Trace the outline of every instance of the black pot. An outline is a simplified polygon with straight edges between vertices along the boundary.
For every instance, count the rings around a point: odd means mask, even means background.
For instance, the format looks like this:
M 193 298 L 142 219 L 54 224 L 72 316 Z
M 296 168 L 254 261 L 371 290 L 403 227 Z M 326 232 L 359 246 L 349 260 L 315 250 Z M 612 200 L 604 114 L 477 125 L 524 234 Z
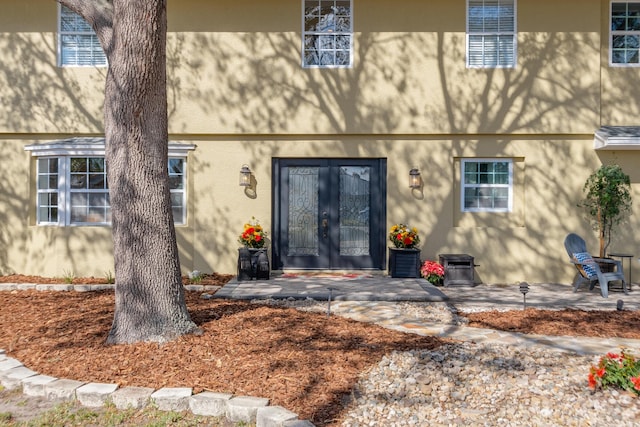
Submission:
M 401 248 L 389 248 L 389 275 L 394 278 L 420 278 L 420 249 L 412 248 L 413 249 Z

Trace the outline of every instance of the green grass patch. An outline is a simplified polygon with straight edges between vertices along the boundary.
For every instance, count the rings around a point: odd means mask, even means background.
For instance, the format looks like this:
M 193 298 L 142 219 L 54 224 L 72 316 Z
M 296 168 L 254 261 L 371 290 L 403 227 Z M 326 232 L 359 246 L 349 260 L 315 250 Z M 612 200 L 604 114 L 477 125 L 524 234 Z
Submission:
M 112 403 L 100 408 L 89 408 L 81 406 L 76 402 L 66 402 L 57 405 L 50 410 L 42 413 L 27 421 L 17 422 L 9 411 L 0 413 L 0 427 L 55 427 L 59 426 L 72 427 L 88 426 L 97 427 L 127 426 L 162 427 L 170 425 L 177 427 L 195 427 L 199 426 L 222 427 L 251 427 L 256 425 L 252 423 L 233 423 L 224 418 L 198 416 L 188 412 L 162 411 L 153 405 L 149 405 L 142 409 L 135 409 L 119 410 Z

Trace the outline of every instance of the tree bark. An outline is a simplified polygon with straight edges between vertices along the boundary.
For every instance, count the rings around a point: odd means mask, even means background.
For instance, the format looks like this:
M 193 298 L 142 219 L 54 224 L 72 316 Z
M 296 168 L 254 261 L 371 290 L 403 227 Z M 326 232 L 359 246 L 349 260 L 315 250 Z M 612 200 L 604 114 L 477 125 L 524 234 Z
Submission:
M 604 220 L 602 216 L 602 211 L 600 207 L 598 207 L 597 220 L 598 224 L 599 236 L 599 258 L 605 258 L 606 243 L 605 245 L 606 237 L 606 225 Z
M 166 0 L 117 0 L 109 1 L 65 0 L 61 2 L 81 14 L 96 30 L 109 62 L 105 91 L 105 150 L 112 218 L 116 286 L 114 319 L 106 343 L 115 344 L 144 341 L 165 342 L 184 334 L 198 332 L 198 328 L 192 321 L 186 307 L 170 199 L 168 172 L 168 131 L 166 77 Z

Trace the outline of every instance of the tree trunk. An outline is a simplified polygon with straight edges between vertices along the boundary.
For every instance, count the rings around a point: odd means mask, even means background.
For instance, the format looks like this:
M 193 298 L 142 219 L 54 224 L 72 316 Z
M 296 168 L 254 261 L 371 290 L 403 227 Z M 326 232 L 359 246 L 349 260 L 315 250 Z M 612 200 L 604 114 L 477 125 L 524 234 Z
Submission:
M 109 63 L 105 93 L 105 122 L 106 152 L 112 216 L 116 286 L 114 319 L 107 341 L 112 344 L 145 341 L 165 342 L 184 334 L 199 331 L 191 320 L 186 307 L 171 207 L 168 174 L 168 137 L 166 81 L 166 1 L 160 0 L 113 1 L 114 14 L 111 46 L 106 50 Z
M 598 208 L 597 218 L 598 224 L 599 246 L 599 258 L 605 258 L 605 251 L 606 247 L 605 242 L 606 224 L 602 217 L 602 213 L 601 208 Z

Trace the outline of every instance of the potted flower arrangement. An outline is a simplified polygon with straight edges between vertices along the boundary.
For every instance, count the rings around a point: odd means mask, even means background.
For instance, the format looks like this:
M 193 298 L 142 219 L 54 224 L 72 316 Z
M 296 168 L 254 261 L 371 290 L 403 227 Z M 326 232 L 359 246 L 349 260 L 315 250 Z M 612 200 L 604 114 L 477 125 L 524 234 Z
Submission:
M 393 277 L 400 277 L 415 278 L 419 277 L 420 259 L 420 250 L 418 247 L 420 243 L 420 239 L 417 228 L 402 224 L 395 224 L 390 228 L 389 235 L 389 239 L 393 244 L 389 252 L 389 274 Z
M 239 236 L 238 242 L 244 246 L 238 249 L 239 253 L 238 260 L 238 281 L 256 279 L 269 279 L 270 269 L 267 251 L 265 247 L 267 234 L 256 218 L 252 217 L 251 221 L 244 224 L 243 231 Z
M 391 227 L 389 234 L 389 240 L 393 243 L 395 248 L 406 248 L 408 249 L 417 248 L 420 242 L 418 231 L 415 227 L 411 228 L 404 224 L 396 224 Z
M 441 285 L 444 278 L 445 271 L 443 266 L 439 263 L 435 261 L 425 260 L 420 269 L 421 276 L 434 285 Z
M 240 235 L 238 241 L 240 243 L 245 247 L 250 248 L 263 248 L 265 244 L 265 239 L 267 235 L 263 228 L 255 218 L 256 217 L 252 217 L 251 221 L 245 223 L 243 231 Z

